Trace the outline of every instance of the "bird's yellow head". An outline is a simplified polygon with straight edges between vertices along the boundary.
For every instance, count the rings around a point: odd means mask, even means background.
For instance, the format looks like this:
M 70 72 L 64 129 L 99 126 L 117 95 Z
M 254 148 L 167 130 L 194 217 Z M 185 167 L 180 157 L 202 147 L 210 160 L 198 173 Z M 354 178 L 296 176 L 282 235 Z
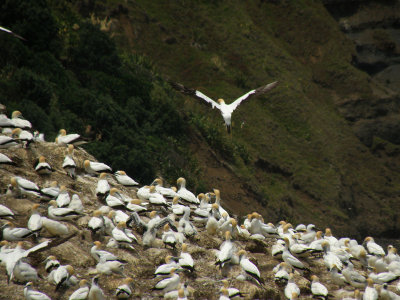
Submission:
M 225 103 L 223 99 L 221 98 L 216 101 L 220 104 L 224 104 Z

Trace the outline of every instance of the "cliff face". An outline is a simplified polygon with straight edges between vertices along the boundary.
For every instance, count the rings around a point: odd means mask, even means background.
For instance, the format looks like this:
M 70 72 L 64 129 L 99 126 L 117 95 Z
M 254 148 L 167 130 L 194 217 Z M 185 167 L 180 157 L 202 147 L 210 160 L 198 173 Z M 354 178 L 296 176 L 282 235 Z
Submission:
M 366 67 L 367 57 L 351 39 L 351 30 L 343 31 L 343 22 L 340 15 L 342 3 L 311 1 L 221 1 L 192 3 L 181 1 L 166 4 L 137 1 L 135 5 L 123 4 L 124 9 L 110 14 L 115 20 L 116 41 L 125 41 L 123 46 L 127 49 L 143 53 L 153 60 L 165 76 L 198 89 L 213 98 L 226 97 L 229 101 L 249 90 L 274 80 L 280 80 L 281 86 L 267 95 L 243 104 L 234 115 L 234 130 L 232 142 L 224 135 L 219 114 L 187 97 L 181 112 L 184 118 L 195 124 L 192 151 L 199 164 L 199 171 L 208 175 L 202 184 L 208 187 L 220 185 L 224 201 L 239 214 L 250 206 L 277 221 L 282 217 L 302 222 L 312 222 L 322 226 L 328 223 L 338 232 L 357 236 L 369 233 L 391 237 L 399 232 L 398 211 L 399 163 L 397 140 L 398 116 L 396 112 L 398 105 L 396 93 L 376 79 L 377 75 L 369 72 L 376 67 Z M 390 4 L 380 5 L 369 1 L 343 6 L 344 13 L 357 12 L 353 7 L 362 6 L 390 10 Z M 385 41 L 379 40 L 381 36 L 373 35 L 383 51 L 388 51 Z M 107 14 L 107 8 L 99 6 L 94 8 L 100 14 Z M 226 149 L 231 150 L 233 159 L 226 155 Z M 223 141 L 219 144 L 214 141 L 214 136 Z

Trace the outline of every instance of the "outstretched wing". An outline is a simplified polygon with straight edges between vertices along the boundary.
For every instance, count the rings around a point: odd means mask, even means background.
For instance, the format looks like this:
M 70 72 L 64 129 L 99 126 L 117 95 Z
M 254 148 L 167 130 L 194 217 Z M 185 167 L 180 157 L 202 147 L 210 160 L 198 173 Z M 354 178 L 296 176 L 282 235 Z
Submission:
M 239 106 L 241 102 L 254 96 L 262 95 L 263 94 L 269 91 L 278 85 L 278 81 L 276 81 L 274 82 L 269 84 L 250 91 L 234 101 L 230 104 L 229 105 L 232 109 L 233 110 L 234 110 Z
M 26 39 L 16 34 L 10 30 L 1 26 L 0 25 L 0 30 L 13 35 L 14 36 L 25 41 L 26 41 Z
M 186 87 L 181 84 L 170 81 L 169 80 L 170 85 L 175 89 L 186 95 L 188 95 L 194 98 L 199 99 L 203 101 L 205 101 L 211 104 L 213 109 L 215 107 L 219 109 L 220 109 L 220 105 L 216 102 L 199 91 L 192 89 Z

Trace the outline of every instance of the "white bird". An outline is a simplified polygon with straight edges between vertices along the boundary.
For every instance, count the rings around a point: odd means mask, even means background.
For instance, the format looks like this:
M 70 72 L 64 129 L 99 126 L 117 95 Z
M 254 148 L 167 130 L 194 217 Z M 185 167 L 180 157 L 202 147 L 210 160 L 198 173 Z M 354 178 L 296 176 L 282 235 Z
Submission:
M 70 265 L 60 265 L 58 268 L 51 271 L 48 277 L 48 280 L 52 283 L 56 285 L 56 290 L 58 290 L 63 286 L 68 286 L 71 284 L 69 283 L 70 277 L 75 273 L 74 268 Z
M 235 252 L 236 247 L 235 246 L 231 241 L 231 234 L 229 231 L 225 232 L 225 241 L 221 244 L 220 249 L 218 253 L 216 265 L 220 265 L 221 268 L 226 264 L 230 262 Z
M 97 276 L 92 279 L 92 284 L 89 291 L 88 300 L 106 300 L 106 298 L 103 292 L 99 286 L 98 285 L 98 278 Z
M 162 240 L 166 248 L 168 246 L 171 246 L 174 250 L 178 241 L 174 231 L 172 231 L 168 223 L 164 225 L 164 231 L 162 235 Z
M 102 234 L 104 234 L 105 226 L 104 218 L 102 215 L 101 211 L 97 210 L 96 209 L 93 213 L 93 215 L 91 218 L 88 223 L 88 227 L 89 229 L 92 233 L 92 235 L 96 236 L 98 233 L 101 237 Z
M 208 102 L 212 105 L 212 108 L 216 107 L 220 111 L 225 123 L 228 133 L 230 133 L 231 127 L 231 117 L 234 110 L 239 106 L 241 102 L 254 96 L 262 95 L 278 85 L 277 81 L 250 91 L 242 96 L 238 98 L 230 104 L 225 104 L 224 100 L 220 99 L 216 102 L 202 93 L 196 90 L 188 88 L 180 84 L 171 82 L 172 87 L 184 94 L 189 95 L 197 99 Z
M 388 289 L 388 285 L 385 283 L 380 289 L 380 299 L 385 300 L 399 300 L 400 298 L 400 296 L 393 292 L 389 290 Z
M 319 282 L 319 278 L 315 275 L 312 275 L 311 278 L 312 281 L 311 286 L 311 291 L 313 295 L 313 297 L 319 297 L 325 299 L 328 297 L 328 290 L 324 285 Z
M 365 289 L 364 295 L 363 296 L 363 300 L 378 300 L 379 295 L 373 284 L 373 280 L 371 278 L 367 278 L 366 281 L 367 281 L 367 285 Z
M 128 187 L 130 186 L 134 186 L 140 184 L 133 179 L 127 175 L 125 171 L 119 170 L 114 173 L 116 179 L 118 183 Z
M 25 195 L 33 195 L 39 197 L 40 197 L 40 190 L 38 186 L 33 182 L 28 180 L 21 177 L 15 176 L 17 177 L 12 177 L 10 181 L 12 186 L 16 189 L 17 189 L 20 194 Z
M 57 221 L 49 219 L 50 218 L 44 217 L 42 215 L 41 219 L 43 227 L 44 227 L 51 236 L 64 236 L 68 234 L 69 232 L 68 227 L 65 225 Z
M 284 262 L 282 262 L 276 266 L 273 270 L 275 273 L 274 277 L 274 281 L 278 283 L 287 283 L 287 282 L 289 278 L 289 274 L 292 270 L 292 267 L 286 263 Z
M 174 272 L 177 270 L 174 268 L 172 268 L 170 272 L 171 276 L 171 277 L 164 279 L 158 282 L 153 289 L 156 290 L 162 290 L 164 293 L 177 289 L 179 285 L 180 280 L 180 276 Z
M 346 285 L 346 279 L 343 274 L 339 272 L 339 270 L 336 265 L 333 265 L 333 266 L 329 272 L 330 272 L 331 278 L 333 283 L 341 287 Z
M 9 157 L 2 153 L 0 153 L 0 164 L 8 164 L 13 165 L 15 164 Z
M 52 181 L 50 185 L 50 187 L 48 187 L 41 189 L 41 193 L 44 198 L 53 199 L 57 198 L 58 194 L 59 196 L 60 188 L 57 181 Z
M 155 206 L 168 206 L 166 199 L 160 194 L 156 192 L 156 190 L 155 186 L 150 186 L 150 191 L 149 189 L 150 194 L 148 198 L 149 203 Z
M 73 210 L 79 213 L 84 213 L 84 207 L 82 202 L 78 194 L 73 194 L 70 202 L 68 206 L 68 208 Z
M 236 297 L 241 297 L 245 296 L 240 292 L 240 290 L 235 288 L 229 287 L 229 283 L 228 280 L 222 280 L 223 286 L 220 290 L 220 291 L 224 288 L 228 291 L 228 295 L 229 299 Z
M 189 218 L 190 214 L 191 211 L 189 207 L 185 207 L 184 209 L 184 213 L 183 217 L 179 220 L 179 228 L 181 229 L 180 231 L 187 237 L 191 237 L 196 235 L 197 233 L 197 231 L 194 225 L 190 222 Z
M 42 222 L 42 218 L 39 212 L 38 211 L 39 206 L 40 208 L 40 204 L 34 204 L 31 209 L 32 211 L 31 215 L 28 221 L 27 226 L 28 229 L 33 232 L 39 232 L 43 226 Z
M 7 149 L 13 147 L 15 147 L 19 145 L 17 141 L 13 138 L 8 136 L 5 136 L 1 135 L 0 138 L 0 149 Z
M 14 128 L 16 129 L 12 130 L 12 134 L 11 137 L 20 141 L 23 143 L 24 148 L 27 148 L 32 141 L 33 143 L 33 136 L 31 132 L 24 130 L 23 130 L 20 128 Z
M 339 258 L 334 252 L 330 251 L 330 244 L 326 241 L 324 241 L 321 245 L 324 251 L 324 253 L 323 257 L 325 266 L 330 270 L 333 266 L 335 264 L 340 271 L 343 267 L 343 264 L 341 260 Z
M 372 237 L 366 237 L 364 241 L 366 243 L 366 247 L 369 254 L 377 256 L 385 256 L 385 252 L 381 246 L 376 243 Z
M 5 206 L 1 204 L 0 205 L 0 218 L 12 217 L 13 218 L 14 216 L 14 212 L 13 214 L 12 210 Z
M 13 111 L 12 113 L 11 120 L 12 124 L 13 122 L 14 127 L 22 129 L 28 129 L 32 128 L 32 126 L 30 122 L 23 117 L 21 112 L 19 111 Z
M 258 284 L 262 285 L 264 282 L 264 281 L 261 277 L 259 269 L 247 258 L 245 250 L 241 250 L 238 252 L 240 267 L 241 265 L 243 272 L 244 270 L 246 274 L 250 276 L 258 282 Z
M 129 243 L 129 244 L 133 242 L 133 239 L 129 237 L 128 236 L 125 232 L 124 230 L 126 227 L 126 222 L 121 221 L 121 222 L 118 223 L 117 227 L 115 227 L 112 231 L 112 237 L 118 242 Z
M 123 275 L 124 264 L 119 261 L 115 260 L 110 261 L 104 260 L 106 258 L 103 258 L 97 263 L 96 268 L 97 272 L 101 274 L 110 275 L 113 273 Z
M 83 279 L 79 282 L 79 284 L 80 288 L 73 292 L 69 298 L 69 300 L 80 300 L 87 299 L 89 294 L 89 286 L 87 280 Z
M 208 234 L 213 235 L 215 234 L 219 227 L 218 221 L 217 220 L 214 216 L 214 213 L 212 212 L 217 212 L 218 210 L 218 204 L 214 203 L 212 205 L 212 209 L 210 210 L 208 220 L 207 218 L 206 229 Z
M 55 201 L 56 201 L 58 207 L 66 207 L 70 204 L 71 198 L 70 200 L 70 196 L 67 190 L 66 186 L 62 185 L 60 188 L 59 194 L 58 195 Z
M 284 293 L 287 299 L 297 299 L 297 298 L 300 294 L 300 290 L 296 283 L 294 282 L 293 273 L 290 273 L 288 282 L 284 290 Z
M 165 264 L 160 265 L 156 270 L 154 273 L 155 276 L 165 275 L 169 275 L 171 272 L 172 268 L 176 269 L 180 268 L 180 266 L 179 264 L 172 256 L 168 255 L 165 259 Z
M 39 278 L 36 269 L 34 268 L 29 264 L 21 259 L 19 259 L 14 266 L 12 273 L 9 279 L 18 282 L 24 283 L 33 281 L 35 282 L 39 280 Z
M 55 256 L 50 256 L 46 258 L 44 262 L 46 263 L 45 265 L 45 269 L 47 273 L 49 273 L 53 270 L 58 268 L 60 265 L 60 263 Z
M 57 202 L 54 200 L 52 200 L 48 203 L 50 204 L 48 208 L 48 215 L 51 219 L 58 220 L 69 220 L 77 218 L 82 216 L 82 214 L 73 210 L 73 209 L 62 207 L 57 207 Z
M 224 287 L 223 286 L 220 290 L 221 294 L 219 298 L 217 299 L 222 300 L 229 300 L 230 298 L 228 289 L 227 289 Z
M 50 300 L 52 299 L 45 294 L 38 291 L 33 290 L 32 287 L 32 282 L 28 282 L 25 286 L 24 291 L 24 295 L 26 300 Z
M 342 273 L 346 280 L 349 284 L 356 288 L 364 288 L 367 282 L 365 277 L 359 273 L 355 270 L 353 265 L 350 261 L 347 266 L 348 267 L 343 268 Z
M 63 168 L 72 179 L 75 179 L 76 177 L 76 164 L 73 157 L 74 147 L 72 144 L 70 144 L 67 149 L 67 153 L 64 159 L 62 166 Z
M 192 257 L 187 251 L 187 244 L 183 242 L 180 256 L 178 262 L 181 268 L 188 270 L 192 272 L 194 271 L 194 262 Z
M 178 196 L 183 200 L 188 202 L 192 204 L 199 204 L 200 202 L 193 193 L 186 189 L 186 179 L 185 179 L 182 177 L 181 177 L 177 179 L 177 184 L 179 188 L 177 192 L 177 196 Z
M 32 235 L 33 233 L 32 231 L 26 228 L 18 228 L 14 227 L 14 224 L 9 221 L 8 221 L 2 226 L 1 231 L 2 240 L 3 239 L 9 241 L 20 241 Z
M 101 199 L 105 197 L 110 191 L 110 186 L 107 180 L 107 173 L 104 173 L 104 172 L 100 174 L 98 183 L 97 184 L 96 190 L 95 192 L 97 197 Z
M 44 156 L 40 156 L 39 159 L 39 163 L 36 165 L 35 170 L 38 174 L 43 175 L 47 175 L 52 173 L 53 171 L 53 170 L 49 164 L 49 163 L 46 162 L 46 158 Z
M 298 259 L 291 254 L 289 250 L 289 240 L 286 236 L 284 239 L 285 242 L 285 246 L 282 253 L 282 258 L 284 261 L 285 262 L 295 268 L 303 270 L 307 269 L 305 265 Z
M 91 252 L 91 256 L 97 261 L 95 262 L 106 261 L 114 261 L 127 262 L 118 258 L 118 257 L 111 253 L 107 251 L 103 250 L 100 249 L 102 244 L 101 243 L 100 241 L 95 241 L 93 246 L 90 251 Z
M 112 168 L 107 165 L 103 163 L 99 162 L 94 162 L 87 160 L 85 160 L 84 163 L 84 167 L 86 172 L 90 175 L 96 175 L 100 173 L 105 172 L 109 173 L 112 172 Z
M 59 131 L 59 135 L 56 137 L 55 142 L 60 145 L 63 145 L 72 144 L 76 145 L 84 143 L 81 139 L 80 135 L 78 134 L 66 134 L 66 130 L 64 129 L 60 129 Z
M 118 299 L 126 299 L 130 298 L 132 294 L 133 280 L 131 277 L 128 277 L 124 279 L 123 284 L 118 286 L 115 293 Z

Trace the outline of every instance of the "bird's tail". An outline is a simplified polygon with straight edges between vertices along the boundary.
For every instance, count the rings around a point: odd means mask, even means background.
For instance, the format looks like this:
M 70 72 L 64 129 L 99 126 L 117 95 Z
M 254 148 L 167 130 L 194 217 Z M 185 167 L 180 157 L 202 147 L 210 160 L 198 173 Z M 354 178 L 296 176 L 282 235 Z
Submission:
M 231 134 L 231 125 L 226 125 L 227 130 L 228 134 Z

